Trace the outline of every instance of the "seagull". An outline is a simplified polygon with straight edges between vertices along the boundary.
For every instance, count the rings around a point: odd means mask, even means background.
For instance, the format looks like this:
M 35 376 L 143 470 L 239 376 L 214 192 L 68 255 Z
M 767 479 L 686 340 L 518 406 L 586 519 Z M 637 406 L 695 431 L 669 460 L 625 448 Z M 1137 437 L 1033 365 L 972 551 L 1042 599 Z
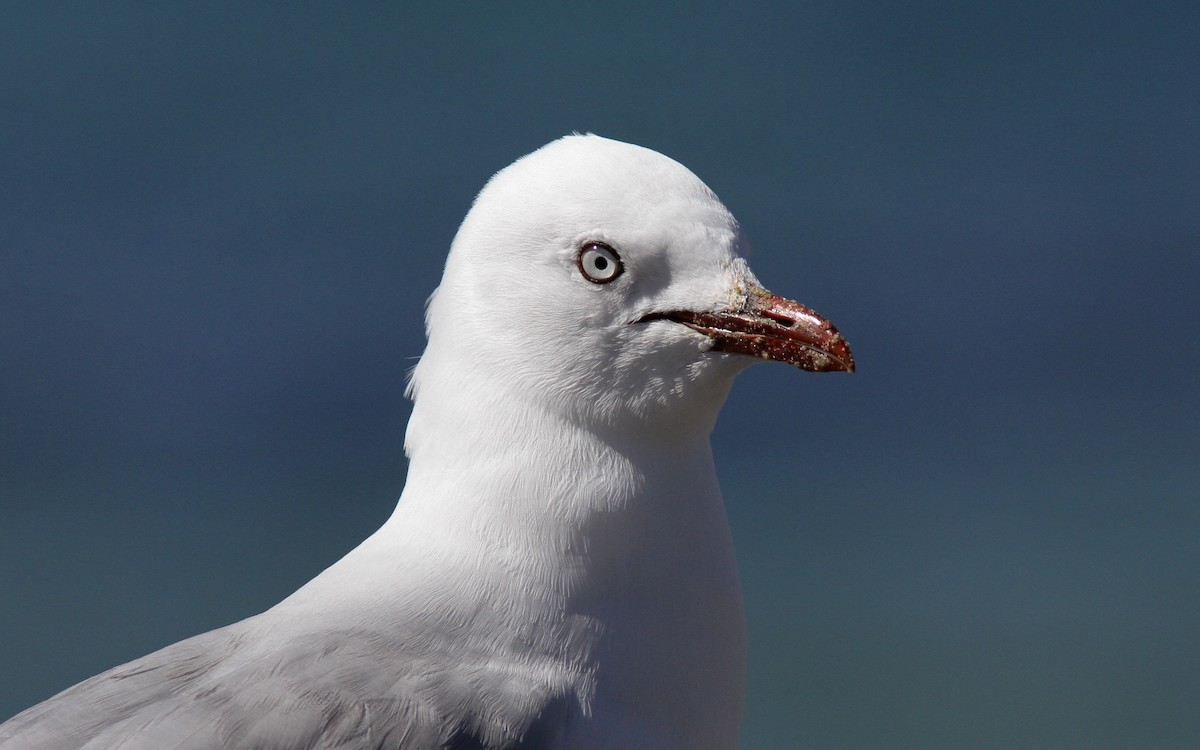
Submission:
M 396 509 L 380 529 L 298 591 L 264 613 L 171 645 L 78 684 L 0 724 L 0 750 L 382 749 L 499 750 L 599 749 L 724 750 L 735 747 L 743 706 L 746 655 L 744 610 L 731 536 L 708 439 L 735 376 L 752 363 L 774 359 L 813 372 L 854 371 L 852 351 L 834 326 L 807 307 L 764 290 L 741 257 L 746 244 L 737 222 L 710 189 L 683 165 L 650 149 L 578 133 L 554 141 L 495 174 L 479 194 L 452 243 L 441 282 L 427 304 L 427 347 L 411 375 L 408 393 L 415 403 L 405 437 L 408 477 Z

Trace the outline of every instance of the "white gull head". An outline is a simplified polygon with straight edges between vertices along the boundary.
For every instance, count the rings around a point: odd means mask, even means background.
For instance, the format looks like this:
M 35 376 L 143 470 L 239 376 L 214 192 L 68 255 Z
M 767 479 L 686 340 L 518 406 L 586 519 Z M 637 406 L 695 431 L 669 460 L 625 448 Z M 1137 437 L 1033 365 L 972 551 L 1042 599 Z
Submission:
M 479 195 L 454 240 L 441 284 L 430 301 L 427 315 L 428 345 L 410 384 L 419 408 L 427 391 L 512 400 L 591 426 L 617 430 L 709 433 L 735 374 L 760 359 L 780 359 L 810 370 L 853 370 L 851 353 L 833 327 L 804 307 L 765 292 L 740 255 L 744 241 L 736 221 L 710 189 L 684 166 L 652 150 L 591 135 L 575 135 L 555 141 L 497 173 Z M 410 447 L 423 437 L 420 408 L 409 428 Z

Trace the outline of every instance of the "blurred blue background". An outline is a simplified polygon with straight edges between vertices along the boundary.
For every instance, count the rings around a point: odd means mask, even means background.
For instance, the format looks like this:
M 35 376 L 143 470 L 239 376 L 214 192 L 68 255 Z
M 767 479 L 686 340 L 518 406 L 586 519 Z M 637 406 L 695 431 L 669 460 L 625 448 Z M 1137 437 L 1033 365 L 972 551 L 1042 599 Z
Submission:
M 777 364 L 742 375 L 713 437 L 745 582 L 752 645 L 743 748 L 1192 748 L 1200 746 L 1200 72 L 1195 3 L 883 2 L 433 6 L 359 3 L 286 8 L 143 3 L 7 5 L 0 36 L 0 715 L 7 716 L 92 674 L 168 643 L 264 610 L 336 559 L 386 519 L 403 485 L 404 376 L 423 346 L 422 311 L 459 221 L 485 179 L 520 155 L 575 129 L 654 147 L 688 165 L 722 197 L 747 230 L 759 278 L 831 317 L 852 343 L 861 371 L 852 377 L 811 376 Z

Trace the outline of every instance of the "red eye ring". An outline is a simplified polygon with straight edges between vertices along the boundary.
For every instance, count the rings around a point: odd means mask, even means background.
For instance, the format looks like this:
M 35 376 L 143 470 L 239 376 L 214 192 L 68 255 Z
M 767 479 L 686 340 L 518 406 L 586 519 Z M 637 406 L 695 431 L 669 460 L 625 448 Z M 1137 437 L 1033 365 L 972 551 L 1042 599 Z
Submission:
M 619 255 L 612 247 L 604 243 L 596 241 L 589 241 L 582 245 L 577 255 L 577 265 L 582 275 L 590 282 L 598 284 L 605 284 L 611 282 L 623 273 L 624 267 Z

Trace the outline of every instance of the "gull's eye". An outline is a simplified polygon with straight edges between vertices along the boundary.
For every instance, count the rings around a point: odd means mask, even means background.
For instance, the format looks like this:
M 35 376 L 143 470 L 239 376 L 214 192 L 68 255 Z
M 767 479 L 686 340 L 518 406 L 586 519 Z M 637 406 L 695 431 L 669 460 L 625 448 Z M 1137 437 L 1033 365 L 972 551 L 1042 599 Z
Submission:
M 623 271 L 623 265 L 619 256 L 614 249 L 605 244 L 598 242 L 588 242 L 582 246 L 577 257 L 577 264 L 582 274 L 588 281 L 599 284 L 607 283 L 618 277 Z

